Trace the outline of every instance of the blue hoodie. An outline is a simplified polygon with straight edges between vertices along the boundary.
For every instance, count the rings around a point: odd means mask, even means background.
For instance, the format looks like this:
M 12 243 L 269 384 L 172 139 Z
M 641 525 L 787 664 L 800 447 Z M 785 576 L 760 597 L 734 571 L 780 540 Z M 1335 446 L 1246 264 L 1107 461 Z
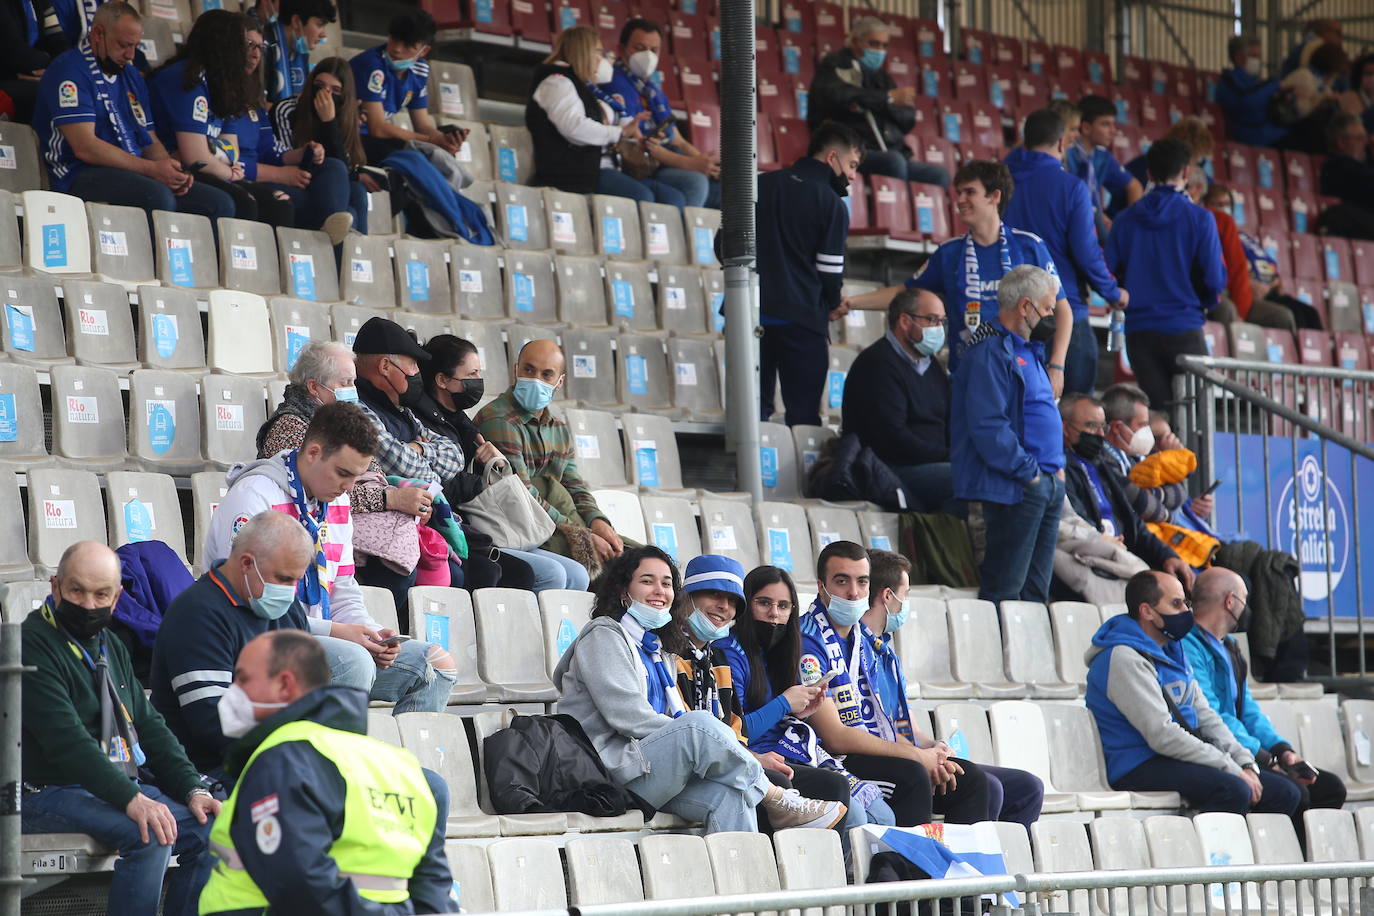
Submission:
M 1085 183 L 1067 172 L 1060 161 L 1050 154 L 1017 147 L 1007 156 L 1006 163 L 1014 180 L 1015 191 L 1004 214 L 1004 222 L 1009 226 L 1034 233 L 1043 240 L 1058 270 L 1064 295 L 1072 307 L 1075 321 L 1085 319 L 1088 313 L 1086 290 L 1091 288 L 1110 304 L 1121 297 L 1115 280 L 1107 270 L 1096 234 L 1091 197 Z
M 1279 80 L 1263 80 L 1242 69 L 1233 67 L 1223 70 L 1215 89 L 1215 100 L 1225 116 L 1228 134 L 1232 142 L 1261 146 L 1271 146 L 1288 135 L 1288 130 L 1273 123 L 1268 116 L 1268 105 L 1280 89 Z
M 1115 788 L 1117 781 L 1154 756 L 1213 767 L 1239 777 L 1242 766 L 1253 763 L 1253 756 L 1233 738 L 1228 728 L 1208 704 L 1195 679 L 1181 642 L 1171 642 L 1161 647 L 1126 613 L 1107 619 L 1094 636 L 1085 658 L 1089 668 L 1085 700 L 1098 725 L 1109 781 Z M 1176 723 L 1164 699 L 1162 690 L 1167 688 L 1187 725 L 1202 736 L 1198 738 Z
M 1226 273 L 1214 216 L 1170 185 L 1157 186 L 1116 218 L 1105 245 L 1106 265 L 1132 293 L 1126 312 L 1126 332 L 1148 331 L 1175 334 L 1200 329 L 1226 287 Z

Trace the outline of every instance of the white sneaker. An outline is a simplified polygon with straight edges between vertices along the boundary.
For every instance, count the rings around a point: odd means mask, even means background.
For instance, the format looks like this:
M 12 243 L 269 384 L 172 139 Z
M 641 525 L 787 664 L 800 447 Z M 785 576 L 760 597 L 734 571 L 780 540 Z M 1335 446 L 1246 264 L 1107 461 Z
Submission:
M 352 214 L 346 211 L 340 211 L 332 214 L 325 220 L 322 229 L 328 236 L 332 245 L 336 246 L 342 243 L 351 229 L 353 224 Z
M 762 805 L 774 830 L 796 827 L 828 829 L 838 823 L 847 814 L 847 805 L 836 801 L 823 801 L 802 797 L 797 789 L 784 790 L 776 786 L 770 786 Z

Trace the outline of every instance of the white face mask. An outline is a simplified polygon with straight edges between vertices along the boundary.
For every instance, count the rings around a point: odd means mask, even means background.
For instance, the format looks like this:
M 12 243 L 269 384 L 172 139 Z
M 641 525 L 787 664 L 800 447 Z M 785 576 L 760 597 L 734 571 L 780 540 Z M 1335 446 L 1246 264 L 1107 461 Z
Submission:
M 614 75 L 612 64 L 606 58 L 602 57 L 599 61 L 592 82 L 599 85 L 609 82 L 613 79 Z
M 1129 454 L 1136 457 L 1148 455 L 1155 445 L 1155 438 L 1150 426 L 1146 425 L 1135 431 L 1125 450 Z
M 1262 63 L 1261 58 L 1251 56 L 1246 59 L 1244 67 L 1245 71 L 1251 75 L 1257 77 L 1260 75 Z
M 630 72 L 641 79 L 648 80 L 657 69 L 659 57 L 657 53 L 651 50 L 642 50 L 631 55 L 626 63 Z
M 220 699 L 217 707 L 222 733 L 228 738 L 238 738 L 248 733 L 258 723 L 254 713 L 254 708 L 275 709 L 285 708 L 286 703 L 254 703 L 238 684 L 232 684 L 225 694 Z

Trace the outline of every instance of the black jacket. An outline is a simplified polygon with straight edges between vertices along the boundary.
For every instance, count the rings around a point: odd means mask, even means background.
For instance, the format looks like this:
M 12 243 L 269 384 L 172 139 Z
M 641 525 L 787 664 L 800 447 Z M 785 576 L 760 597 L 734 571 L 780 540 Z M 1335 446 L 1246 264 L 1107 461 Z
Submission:
M 808 94 L 808 126 L 813 130 L 825 120 L 833 120 L 851 127 L 864 139 L 869 149 L 880 149 L 865 113 L 871 113 L 888 150 L 901 150 L 909 156 L 903 137 L 915 126 L 916 114 L 914 107 L 888 105 L 887 94 L 897 86 L 885 69 L 873 70 L 861 67 L 850 48 L 846 47 L 828 55 L 820 62 Z
M 948 432 L 950 400 L 950 383 L 947 370 L 934 358 L 923 375 L 918 375 L 911 364 L 885 336 L 864 349 L 856 358 L 846 377 L 842 410 L 842 432 L 854 434 L 884 462 L 893 468 L 949 461 Z
M 830 313 L 840 303 L 850 213 L 830 182 L 835 175 L 827 164 L 807 155 L 786 169 L 761 174 L 758 180 L 757 229 L 756 233 L 761 313 L 785 321 L 828 335 Z
M 525 109 L 525 123 L 531 134 L 534 156 L 534 174 L 529 184 L 536 186 L 550 186 L 567 192 L 589 194 L 595 192 L 603 147 L 574 144 L 563 137 L 542 107 L 533 100 L 533 92 L 545 78 L 555 74 L 562 74 L 572 81 L 588 117 L 599 122 L 604 121 L 603 109 L 587 84 L 567 65 L 543 64 L 536 68 L 530 88 L 531 98 Z
M 1342 153 L 1333 153 L 1324 160 L 1320 175 L 1321 194 L 1341 199 L 1344 203 L 1356 205 L 1374 213 L 1374 161 L 1367 160 L 1362 162 Z
M 639 807 L 648 818 L 653 812 L 652 808 L 615 782 L 578 722 L 568 715 L 516 716 L 509 727 L 487 737 L 484 743 L 484 767 L 493 806 L 498 813 L 509 814 L 555 812 L 578 812 L 593 816 L 610 817 L 622 815 L 631 807 Z
M 1177 554 L 1150 531 L 1132 506 L 1124 491 L 1121 475 L 1111 466 L 1112 462 L 1099 459 L 1095 465 L 1111 506 L 1114 523 L 1128 550 L 1156 570 L 1162 569 L 1163 563 L 1170 558 L 1177 558 Z M 1065 469 L 1066 495 L 1077 514 L 1101 530 L 1102 522 L 1097 495 L 1087 474 L 1074 455 L 1066 455 Z
M 847 434 L 827 443 L 820 457 L 813 466 L 808 480 L 810 496 L 831 501 L 864 500 L 878 504 L 888 511 L 898 511 L 900 507 L 897 496 L 903 485 L 894 472 L 853 434 Z
M 457 506 L 474 498 L 483 490 L 482 467 L 474 461 L 476 449 L 477 426 L 462 411 L 447 411 L 427 393 L 413 408 L 413 413 L 432 433 L 445 437 L 458 444 L 464 454 L 465 470 L 457 474 L 444 488 L 445 496 L 451 504 Z

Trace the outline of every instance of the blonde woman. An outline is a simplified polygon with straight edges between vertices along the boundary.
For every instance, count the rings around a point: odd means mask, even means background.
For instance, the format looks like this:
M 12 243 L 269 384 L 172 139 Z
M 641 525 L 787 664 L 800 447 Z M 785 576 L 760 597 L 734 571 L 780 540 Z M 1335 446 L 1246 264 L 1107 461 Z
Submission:
M 525 120 L 533 138 L 535 172 L 531 184 L 544 185 L 575 193 L 598 193 L 682 206 L 686 204 L 681 192 L 651 178 L 636 179 L 619 170 L 612 146 L 621 140 L 640 137 L 639 122 L 647 118 L 647 112 L 619 124 L 613 106 L 599 96 L 594 85 L 612 79 L 612 64 L 594 27 L 579 26 L 561 31 L 549 56 L 536 68 L 531 99 L 526 108 Z

